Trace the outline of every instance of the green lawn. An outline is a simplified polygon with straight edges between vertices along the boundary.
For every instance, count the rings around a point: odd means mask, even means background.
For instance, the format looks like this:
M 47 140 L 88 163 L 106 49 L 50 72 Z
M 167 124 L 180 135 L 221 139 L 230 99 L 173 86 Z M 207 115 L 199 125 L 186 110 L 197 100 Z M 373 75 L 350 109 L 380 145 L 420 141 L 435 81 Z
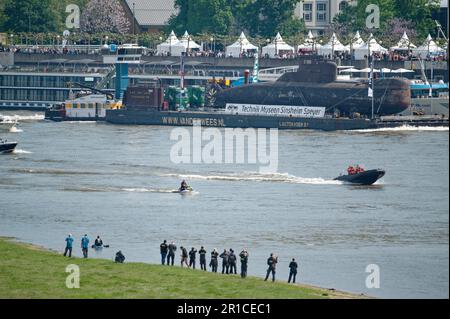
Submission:
M 241 280 L 240 276 L 216 274 L 183 268 L 137 263 L 116 264 L 108 260 L 94 259 L 66 258 L 59 254 L 30 245 L 13 242 L 5 238 L 0 238 L 0 298 L 155 298 L 159 299 L 174 298 L 186 299 L 207 298 L 296 298 L 355 298 L 362 297 L 340 292 L 302 285 L 290 285 L 280 282 L 264 282 L 261 278 L 249 277 Z M 77 264 L 80 269 L 80 289 L 66 289 L 66 278 L 69 274 L 64 271 L 69 264 Z

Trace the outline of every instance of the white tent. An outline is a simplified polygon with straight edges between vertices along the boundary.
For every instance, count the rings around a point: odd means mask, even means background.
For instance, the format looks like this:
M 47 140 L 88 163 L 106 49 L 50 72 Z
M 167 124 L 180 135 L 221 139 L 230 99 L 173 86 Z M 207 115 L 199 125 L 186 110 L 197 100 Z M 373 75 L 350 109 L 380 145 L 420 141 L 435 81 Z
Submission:
M 318 49 L 318 53 L 321 55 L 328 55 L 333 53 L 334 52 L 347 52 L 349 51 L 347 47 L 342 44 L 338 39 L 335 33 L 334 32 L 328 43 L 322 46 Z
M 318 49 L 321 45 L 315 41 L 314 37 L 311 31 L 310 30 L 307 37 L 304 41 L 304 42 L 297 47 L 297 52 L 300 51 L 314 51 Z
M 361 60 L 366 59 L 368 55 L 369 56 L 374 53 L 384 53 L 388 51 L 388 50 L 380 45 L 373 36 L 372 33 L 369 37 L 369 42 L 364 45 L 356 49 L 355 48 L 355 53 L 354 55 L 356 60 Z
M 172 31 L 166 41 L 158 45 L 157 46 L 157 55 L 164 55 L 171 54 L 173 46 L 177 44 L 179 41 L 174 32 L 175 31 Z
M 425 58 L 429 55 L 440 55 L 445 53 L 445 50 L 439 47 L 433 40 L 430 34 L 427 38 L 423 45 L 413 50 L 413 54 L 421 58 Z
M 277 34 L 273 42 L 262 48 L 262 55 L 264 56 L 268 55 L 271 59 L 277 56 L 282 56 L 283 54 L 290 53 L 294 53 L 294 48 L 286 43 L 282 38 L 279 32 Z
M 390 48 L 390 51 L 408 51 L 417 47 L 410 41 L 406 32 L 407 31 L 405 31 L 402 37 L 397 44 L 397 45 Z
M 345 47 L 349 50 L 348 51 L 357 49 L 358 48 L 364 45 L 365 45 L 365 43 L 360 34 L 358 30 L 353 38 L 352 37 L 351 44 L 350 44 Z
M 194 42 L 188 32 L 186 31 L 183 36 L 178 42 L 173 45 L 172 46 L 172 56 L 180 56 L 184 53 L 188 52 L 192 50 L 198 50 L 202 47 L 200 45 Z
M 244 33 L 242 32 L 239 38 L 236 42 L 231 45 L 226 47 L 226 57 L 232 56 L 233 57 L 240 57 L 241 53 L 252 51 L 256 51 L 258 48 L 249 42 Z

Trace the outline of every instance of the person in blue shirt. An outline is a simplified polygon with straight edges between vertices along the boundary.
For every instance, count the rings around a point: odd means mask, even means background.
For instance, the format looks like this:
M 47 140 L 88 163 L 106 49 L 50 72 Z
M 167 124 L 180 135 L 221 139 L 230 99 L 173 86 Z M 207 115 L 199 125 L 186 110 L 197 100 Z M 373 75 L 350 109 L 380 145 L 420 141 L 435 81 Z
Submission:
M 85 234 L 81 241 L 81 246 L 84 258 L 88 258 L 89 239 L 87 236 L 87 234 Z
M 72 253 L 73 242 L 74 240 L 71 234 L 70 233 L 66 239 L 65 238 L 66 244 L 65 250 L 64 252 L 64 256 L 66 256 L 68 252 L 69 253 L 69 257 L 71 257 Z

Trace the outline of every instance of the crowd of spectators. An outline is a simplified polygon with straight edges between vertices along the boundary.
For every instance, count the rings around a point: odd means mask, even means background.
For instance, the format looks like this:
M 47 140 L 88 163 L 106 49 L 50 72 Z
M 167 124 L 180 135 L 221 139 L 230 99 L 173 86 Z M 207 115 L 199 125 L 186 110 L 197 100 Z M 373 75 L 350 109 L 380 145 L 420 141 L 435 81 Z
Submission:
M 96 55 L 100 54 L 100 49 L 93 47 L 89 48 L 85 46 L 67 46 L 63 48 L 60 46 L 40 46 L 36 45 L 28 46 L 0 46 L 0 52 L 8 52 L 32 54 L 57 55 L 78 55 L 83 54 Z M 376 52 L 372 53 L 375 61 L 411 61 L 419 59 L 414 55 L 412 50 L 408 51 Z M 204 57 L 227 58 L 232 58 L 232 55 L 227 55 L 224 51 L 216 50 L 217 51 L 209 50 L 204 51 L 196 50 L 192 50 L 184 54 L 189 57 Z M 300 56 L 309 55 L 315 53 L 310 51 L 303 51 L 299 50 L 297 53 L 287 52 L 283 52 L 276 56 L 277 59 L 294 59 Z M 332 54 L 325 55 L 325 59 L 331 59 L 350 60 L 352 57 L 349 52 L 341 52 L 337 51 Z M 145 53 L 146 56 L 171 56 L 170 52 L 157 53 L 156 49 L 148 49 Z M 440 55 L 438 56 L 430 56 L 424 59 L 427 61 L 447 61 L 447 55 Z M 245 51 L 238 58 L 254 58 L 256 51 Z M 267 55 L 260 55 L 260 58 L 265 59 L 271 58 Z M 367 59 L 367 54 L 363 59 Z

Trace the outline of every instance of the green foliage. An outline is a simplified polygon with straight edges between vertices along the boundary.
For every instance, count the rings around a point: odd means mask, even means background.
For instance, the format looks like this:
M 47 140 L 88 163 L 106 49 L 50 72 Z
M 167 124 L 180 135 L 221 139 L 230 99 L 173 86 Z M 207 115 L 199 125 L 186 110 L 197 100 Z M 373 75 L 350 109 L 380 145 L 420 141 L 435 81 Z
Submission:
M 77 4 L 82 11 L 88 0 L 4 0 L 0 0 L 0 31 L 16 32 L 29 32 L 33 33 L 46 32 L 56 32 L 60 33 L 66 29 L 65 24 L 68 13 L 65 12 L 67 5 L 72 4 Z
M 295 35 L 305 30 L 303 22 L 299 19 L 294 17 L 294 10 L 300 0 L 230 0 L 176 0 L 175 5 L 179 9 L 179 13 L 171 18 L 167 30 L 172 29 L 181 34 L 186 29 L 193 34 L 206 33 L 212 33 L 220 35 L 233 34 L 237 34 L 244 29 L 252 36 L 273 37 L 277 32 L 281 32 L 287 36 Z
M 159 298 L 164 299 L 175 298 L 179 299 L 218 298 L 262 299 L 271 298 L 281 299 L 322 298 L 360 298 L 360 296 L 308 286 L 288 284 L 284 282 L 265 282 L 260 278 L 250 277 L 243 279 L 235 275 L 225 275 L 177 267 L 172 267 L 139 263 L 114 264 L 111 260 L 68 258 L 53 252 L 49 252 L 30 245 L 12 243 L 0 238 L 0 250 L 2 254 L 0 261 L 0 298 L 55 298 L 59 299 L 78 298 Z M 64 271 L 69 264 L 77 264 L 80 268 L 80 289 L 68 289 L 65 285 L 68 274 Z M 110 251 L 111 257 L 116 251 Z
M 4 18 L 3 29 L 10 32 L 24 32 L 28 31 L 33 32 L 52 32 L 57 30 L 57 26 L 58 16 L 54 6 L 55 0 L 9 0 L 5 3 L 4 12 Z
M 227 0 L 176 0 L 175 5 L 179 10 L 179 14 L 171 17 L 169 23 L 167 30 L 172 29 L 176 31 L 176 33 L 182 33 L 186 30 L 193 34 L 206 33 L 223 34 L 227 34 L 233 22 L 233 14 Z
M 335 17 L 334 23 L 334 28 L 342 34 L 359 31 L 373 32 L 377 36 L 381 36 L 390 34 L 392 27 L 392 20 L 396 18 L 411 23 L 412 29 L 418 33 L 419 37 L 424 38 L 430 32 L 433 34 L 435 27 L 432 17 L 433 12 L 439 8 L 439 1 L 433 0 L 358 0 L 357 5 L 347 6 L 339 15 Z M 380 10 L 380 29 L 376 30 L 370 30 L 366 28 L 366 19 L 368 15 L 365 11 L 368 4 L 375 4 L 379 6 Z
M 238 15 L 240 18 L 240 23 L 251 35 L 255 36 L 259 35 L 265 37 L 273 37 L 278 32 L 284 31 L 282 35 L 289 36 L 304 31 L 303 22 L 297 18 L 294 17 L 294 11 L 300 0 L 260 0 L 256 1 L 250 1 L 240 9 L 242 10 Z

